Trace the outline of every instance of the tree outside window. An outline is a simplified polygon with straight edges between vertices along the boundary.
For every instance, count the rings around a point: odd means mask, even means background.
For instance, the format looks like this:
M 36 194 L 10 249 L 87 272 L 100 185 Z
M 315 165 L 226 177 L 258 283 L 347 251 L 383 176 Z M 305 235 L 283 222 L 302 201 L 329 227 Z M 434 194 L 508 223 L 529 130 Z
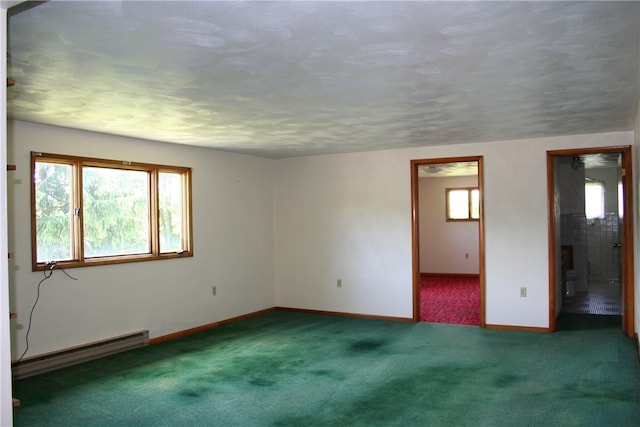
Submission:
M 51 260 L 64 267 L 73 267 L 172 258 L 192 255 L 191 203 L 191 168 L 74 157 L 63 155 L 32 153 L 33 182 L 32 187 L 32 238 L 33 270 L 43 270 Z

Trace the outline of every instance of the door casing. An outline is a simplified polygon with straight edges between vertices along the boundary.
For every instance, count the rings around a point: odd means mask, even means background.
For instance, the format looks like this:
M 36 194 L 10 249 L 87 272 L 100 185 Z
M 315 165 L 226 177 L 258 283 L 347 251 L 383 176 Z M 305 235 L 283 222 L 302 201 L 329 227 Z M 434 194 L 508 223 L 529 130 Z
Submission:
M 478 187 L 480 191 L 479 245 L 479 273 L 480 295 L 480 326 L 485 328 L 485 262 L 484 239 L 484 215 L 483 202 L 484 198 L 483 175 L 483 156 L 470 156 L 466 157 L 437 158 L 429 159 L 411 160 L 412 227 L 412 255 L 413 277 L 413 322 L 420 322 L 420 265 L 419 224 L 419 180 L 418 171 L 420 166 L 448 163 L 465 162 L 477 162 L 478 168 Z
M 559 157 L 606 153 L 621 153 L 621 159 L 623 198 L 624 217 L 622 235 L 622 298 L 623 303 L 622 312 L 622 329 L 630 337 L 635 336 L 635 308 L 634 297 L 635 293 L 634 276 L 634 231 L 633 220 L 635 216 L 633 201 L 632 156 L 631 146 L 614 146 L 606 147 L 547 151 L 547 171 L 548 211 L 549 228 L 548 232 L 549 252 L 549 331 L 555 331 L 557 327 L 556 309 L 559 302 L 556 297 L 557 282 L 557 269 L 560 267 L 557 262 L 556 239 L 555 192 L 555 181 L 554 158 Z

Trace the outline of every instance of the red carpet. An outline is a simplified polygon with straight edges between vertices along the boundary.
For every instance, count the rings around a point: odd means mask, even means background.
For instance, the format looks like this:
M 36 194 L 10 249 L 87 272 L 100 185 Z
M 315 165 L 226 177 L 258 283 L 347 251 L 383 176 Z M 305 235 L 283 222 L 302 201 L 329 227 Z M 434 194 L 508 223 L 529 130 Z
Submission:
M 475 277 L 439 276 L 422 275 L 420 300 L 422 321 L 437 323 L 472 325 L 480 325 L 480 298 L 479 279 Z

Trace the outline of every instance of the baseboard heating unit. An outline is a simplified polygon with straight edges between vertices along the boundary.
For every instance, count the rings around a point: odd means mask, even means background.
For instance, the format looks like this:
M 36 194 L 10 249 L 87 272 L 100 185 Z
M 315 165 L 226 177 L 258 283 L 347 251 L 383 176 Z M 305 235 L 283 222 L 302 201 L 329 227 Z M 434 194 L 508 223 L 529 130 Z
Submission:
M 117 353 L 142 347 L 148 345 L 149 339 L 149 334 L 148 330 L 144 330 L 90 343 L 36 356 L 36 357 L 24 359 L 22 361 L 14 363 L 12 367 L 13 379 L 19 379 L 24 378 L 65 367 L 89 361 Z

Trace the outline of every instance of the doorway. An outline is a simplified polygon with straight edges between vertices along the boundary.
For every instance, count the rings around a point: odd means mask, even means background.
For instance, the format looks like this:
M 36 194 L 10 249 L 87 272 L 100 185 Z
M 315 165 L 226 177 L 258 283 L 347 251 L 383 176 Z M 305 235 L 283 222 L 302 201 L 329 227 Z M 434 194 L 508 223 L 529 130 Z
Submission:
M 484 293 L 484 238 L 483 215 L 483 165 L 481 156 L 411 160 L 412 204 L 413 301 L 413 320 L 419 322 L 427 299 L 424 287 L 428 285 L 426 281 L 445 283 L 443 289 L 454 280 L 465 286 L 465 282 L 474 281 L 477 292 L 475 311 L 481 327 L 485 326 Z M 462 209 L 461 217 L 449 217 L 450 207 L 448 203 L 452 199 L 448 193 L 452 190 L 468 202 L 468 209 Z
M 556 322 L 561 313 L 608 315 L 621 316 L 622 328 L 630 337 L 635 334 L 634 326 L 633 229 L 632 220 L 633 216 L 631 168 L 631 147 L 608 147 L 604 148 L 550 151 L 547 155 L 550 230 L 549 235 L 550 294 L 549 323 L 551 330 L 556 330 Z

